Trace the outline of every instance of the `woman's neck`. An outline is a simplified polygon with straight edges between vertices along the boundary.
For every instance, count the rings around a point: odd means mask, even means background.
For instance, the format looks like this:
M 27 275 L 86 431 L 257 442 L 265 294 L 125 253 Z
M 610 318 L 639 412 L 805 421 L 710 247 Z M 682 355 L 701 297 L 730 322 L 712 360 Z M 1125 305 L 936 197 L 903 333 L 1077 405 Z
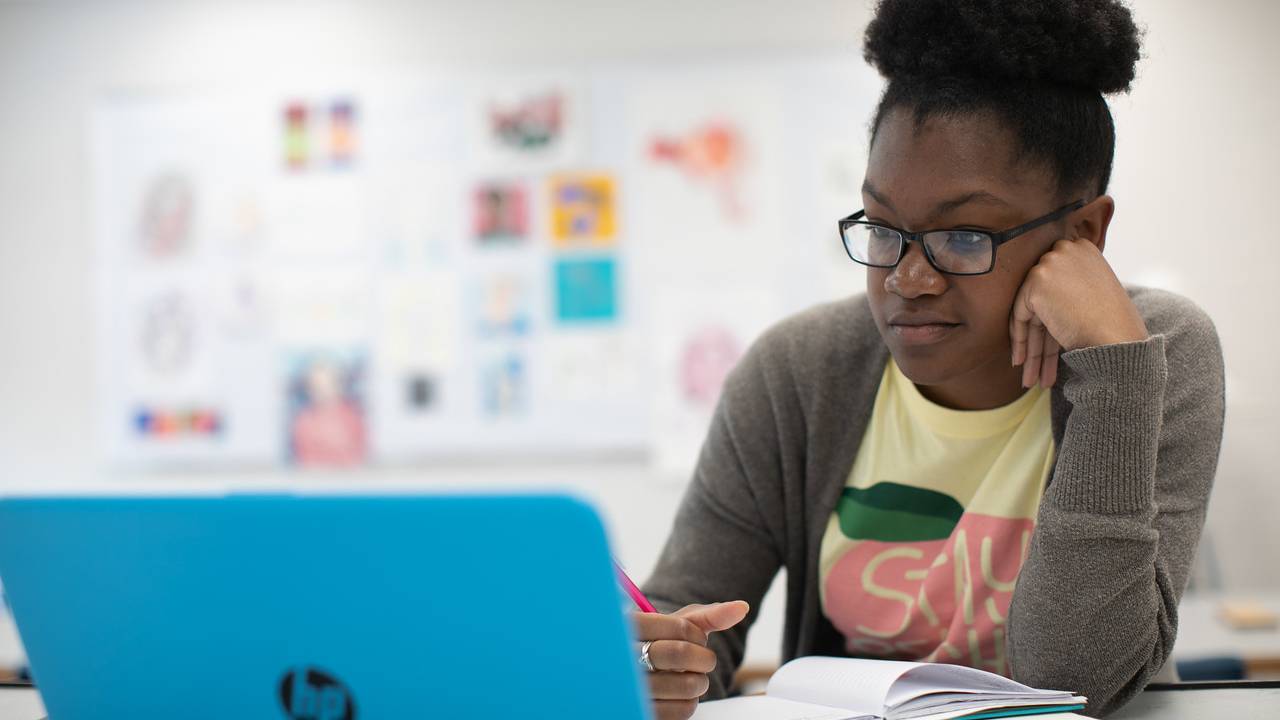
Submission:
M 998 355 L 995 359 L 974 369 L 966 374 L 936 385 L 917 386 L 922 395 L 934 403 L 948 408 L 960 410 L 987 410 L 1007 405 L 1022 396 L 1028 390 L 1021 385 L 1022 367 L 1009 366 L 1008 355 L 1002 357 Z

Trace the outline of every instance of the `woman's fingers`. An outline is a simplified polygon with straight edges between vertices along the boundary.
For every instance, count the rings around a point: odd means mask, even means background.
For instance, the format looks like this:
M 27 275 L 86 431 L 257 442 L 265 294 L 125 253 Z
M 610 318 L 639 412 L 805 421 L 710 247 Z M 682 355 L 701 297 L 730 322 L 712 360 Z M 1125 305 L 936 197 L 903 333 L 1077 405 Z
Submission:
M 657 613 L 638 613 L 633 613 L 636 630 L 636 639 L 642 641 L 679 640 L 702 646 L 707 645 L 707 633 L 691 620 L 680 616 Z
M 667 640 L 660 640 L 652 643 L 649 650 L 650 662 L 659 670 L 681 672 L 708 673 L 715 669 L 717 660 L 715 652 L 706 647 L 685 641 Z
M 1059 358 L 1060 346 L 1054 337 L 1045 331 L 1044 338 L 1044 353 L 1041 361 L 1040 380 L 1040 386 L 1047 389 L 1052 387 L 1056 381 Z
M 1027 330 L 1025 322 L 1018 319 L 1015 313 L 1010 319 L 1010 333 L 1012 356 L 1011 360 L 1013 366 L 1017 366 L 1021 364 L 1025 361 L 1025 347 Z
M 697 708 L 697 700 L 655 700 L 653 704 L 655 711 L 655 719 L 660 720 L 686 720 L 692 716 Z
M 1026 345 L 1026 351 L 1025 361 L 1023 365 L 1022 382 L 1022 387 L 1030 387 L 1038 380 L 1041 368 L 1041 361 L 1044 351 L 1044 327 L 1034 315 L 1027 324 Z
M 648 675 L 655 716 L 660 720 L 687 720 L 696 710 L 698 699 L 706 693 L 710 684 L 708 674 L 715 669 L 717 661 L 715 653 L 707 647 L 709 633 L 725 630 L 739 623 L 750 610 L 746 602 L 735 601 L 705 605 L 689 605 L 670 615 L 655 613 L 633 613 L 637 639 L 648 643 L 648 660 L 655 670 Z
M 705 673 L 689 672 L 656 672 L 649 674 L 651 697 L 656 700 L 696 700 L 708 691 L 709 685 L 709 678 Z
M 1022 365 L 1027 362 L 1028 342 L 1030 327 L 1035 315 L 1028 303 L 1029 292 L 1028 283 L 1024 281 L 1015 296 L 1013 303 L 1010 320 L 1010 333 L 1012 352 L 1012 362 L 1013 366 Z
M 672 614 L 687 619 L 707 633 L 722 631 L 730 628 L 742 621 L 749 612 L 750 607 L 747 602 L 740 600 L 725 602 L 719 602 L 706 605 L 700 604 L 688 605 Z

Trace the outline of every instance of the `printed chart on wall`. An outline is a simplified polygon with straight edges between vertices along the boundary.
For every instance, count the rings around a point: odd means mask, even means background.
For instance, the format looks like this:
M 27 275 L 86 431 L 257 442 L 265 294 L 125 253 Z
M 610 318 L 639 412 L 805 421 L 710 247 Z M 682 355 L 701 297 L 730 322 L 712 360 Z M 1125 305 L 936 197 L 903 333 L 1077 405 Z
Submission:
M 788 135 L 784 73 L 765 79 L 738 72 L 708 95 L 679 68 L 657 71 L 595 70 L 472 74 L 427 83 L 413 78 L 230 94 L 104 100 L 92 116 L 93 225 L 98 251 L 99 430 L 109 462 L 130 468 L 255 466 L 346 467 L 454 456 L 652 449 L 664 468 L 687 470 L 726 375 L 762 328 L 797 301 L 778 302 L 776 256 L 796 252 L 779 241 L 802 208 L 787 202 L 787 175 L 817 172 L 782 160 L 839 140 Z

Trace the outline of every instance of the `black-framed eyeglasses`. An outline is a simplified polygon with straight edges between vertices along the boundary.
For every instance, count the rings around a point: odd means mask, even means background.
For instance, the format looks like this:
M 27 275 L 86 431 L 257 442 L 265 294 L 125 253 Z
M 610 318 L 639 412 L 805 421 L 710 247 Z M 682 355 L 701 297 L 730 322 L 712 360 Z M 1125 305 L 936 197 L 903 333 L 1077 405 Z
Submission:
M 984 231 L 959 229 L 927 230 L 912 233 L 888 226 L 864 221 L 865 209 L 839 220 L 839 230 L 846 252 L 853 261 L 870 267 L 885 268 L 896 267 L 905 255 L 910 242 L 920 243 L 929 264 L 941 273 L 953 275 L 979 275 L 988 273 L 994 268 L 996 248 L 1001 245 L 1042 225 L 1055 221 L 1084 206 L 1084 200 L 1079 200 L 1011 229 L 993 233 Z

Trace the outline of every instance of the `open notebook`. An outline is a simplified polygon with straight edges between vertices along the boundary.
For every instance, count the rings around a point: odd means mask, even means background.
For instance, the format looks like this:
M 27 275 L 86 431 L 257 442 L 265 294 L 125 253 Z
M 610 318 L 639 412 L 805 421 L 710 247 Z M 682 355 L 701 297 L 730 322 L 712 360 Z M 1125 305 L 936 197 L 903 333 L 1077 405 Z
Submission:
M 998 675 L 958 665 L 811 656 L 790 661 L 777 671 L 768 684 L 767 694 L 700 703 L 693 720 L 851 720 L 865 718 L 885 718 L 889 720 L 948 720 L 954 718 L 971 719 L 1082 710 L 1087 698 L 1067 692 L 1034 689 Z

